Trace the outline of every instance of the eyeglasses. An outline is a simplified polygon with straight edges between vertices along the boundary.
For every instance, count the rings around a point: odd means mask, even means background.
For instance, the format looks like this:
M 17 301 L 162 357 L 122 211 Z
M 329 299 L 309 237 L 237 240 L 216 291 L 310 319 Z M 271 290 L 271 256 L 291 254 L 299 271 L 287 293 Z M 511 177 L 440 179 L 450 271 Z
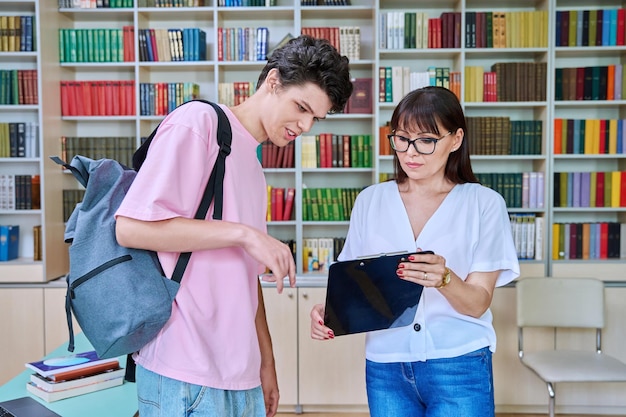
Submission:
M 453 132 L 449 131 L 441 137 L 434 137 L 427 135 L 421 135 L 414 139 L 410 139 L 402 136 L 393 134 L 387 135 L 392 149 L 398 152 L 407 152 L 411 143 L 417 152 L 424 155 L 429 155 L 434 153 L 437 142 L 443 139 Z

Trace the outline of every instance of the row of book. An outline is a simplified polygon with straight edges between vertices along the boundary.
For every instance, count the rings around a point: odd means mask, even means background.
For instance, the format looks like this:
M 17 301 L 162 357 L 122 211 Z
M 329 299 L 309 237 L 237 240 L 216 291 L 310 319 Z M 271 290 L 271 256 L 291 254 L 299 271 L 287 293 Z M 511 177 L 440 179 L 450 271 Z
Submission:
M 527 10 L 525 11 L 510 11 L 506 12 L 490 11 L 468 11 L 465 15 L 465 48 L 546 48 L 548 44 L 548 10 Z
M 488 72 L 481 66 L 465 66 L 465 88 L 464 93 L 466 102 L 474 102 L 493 101 L 500 102 L 523 101 L 546 101 L 547 66 L 546 62 L 500 62 L 492 65 Z M 494 74 L 486 76 L 487 73 Z
M 41 208 L 40 201 L 40 175 L 18 174 L 6 174 L 0 174 L 0 210 L 35 210 Z
M 80 81 L 67 81 L 65 80 L 60 82 L 61 104 L 61 110 L 62 116 L 130 116 L 135 115 L 135 80 L 102 80 Z
M 626 119 L 554 119 L 554 154 L 622 154 L 626 153 Z
M 75 155 L 82 155 L 95 160 L 105 158 L 113 159 L 128 167 L 132 166 L 132 156 L 137 147 L 135 137 L 105 137 L 83 136 L 74 137 L 68 136 L 61 136 L 61 158 L 65 161 L 70 162 Z
M 199 97 L 199 85 L 191 82 L 180 82 L 176 83 L 140 83 L 140 115 L 166 115 L 180 105 L 188 101 L 195 99 Z
M 34 105 L 38 104 L 38 89 L 37 85 L 38 79 L 37 70 L 28 70 L 30 69 L 16 70 L 0 69 L 0 105 Z
M 38 123 L 32 122 L 14 122 L 4 123 L 0 122 L 0 158 L 5 157 L 16 157 L 35 158 L 39 157 L 38 130 Z
M 289 142 L 286 146 L 280 147 L 268 140 L 262 143 L 257 149 L 259 160 L 264 168 L 294 168 L 295 166 L 294 158 L 295 148 L 294 142 Z
M 330 237 L 328 238 L 304 238 L 302 242 L 303 248 L 303 272 L 328 272 L 330 265 L 335 261 L 340 249 L 336 247 L 344 242 L 340 239 Z
M 450 89 L 460 98 L 461 84 L 461 72 L 450 71 L 450 67 L 440 67 L 430 66 L 424 71 L 411 71 L 410 67 L 402 66 L 381 66 L 379 69 L 379 94 L 378 101 L 382 103 L 397 103 L 407 94 L 413 90 L 427 86 L 439 86 Z
M 96 28 L 88 29 L 58 29 L 59 47 L 59 60 L 61 63 L 86 62 L 129 62 L 134 61 L 134 26 L 125 26 L 121 29 Z
M 18 258 L 19 254 L 19 246 L 20 230 L 19 225 L 0 225 L 0 261 L 9 261 Z
M 537 172 L 507 173 L 474 173 L 481 184 L 494 190 L 501 194 L 505 201 L 508 208 L 518 208 L 543 209 L 545 205 L 544 199 L 545 185 L 545 176 L 543 172 Z
M 303 221 L 345 221 L 349 220 L 355 199 L 362 188 L 332 188 L 328 187 L 320 188 L 311 188 L 303 187 L 302 192 L 302 217 Z
M 265 7 L 276 6 L 276 0 L 217 0 L 218 7 Z
M 301 158 L 302 168 L 367 168 L 372 167 L 372 150 L 371 135 L 367 134 L 361 134 L 347 135 L 328 133 L 323 133 L 315 135 L 301 135 L 301 143 L 302 153 Z
M 526 214 L 517 213 L 509 215 L 511 224 L 512 234 L 518 259 L 527 260 L 542 260 L 543 256 L 543 230 L 544 218 L 536 216 L 535 214 Z
M 342 26 L 338 27 L 301 27 L 301 35 L 309 35 L 315 38 L 324 39 L 328 40 L 341 54 L 347 56 L 350 61 L 353 61 L 361 59 L 361 30 L 359 26 Z
M 0 52 L 31 52 L 36 50 L 35 44 L 36 34 L 33 29 L 34 27 L 34 15 L 0 15 Z
M 610 64 L 612 65 L 580 67 L 555 68 L 555 100 L 620 100 L 626 96 L 624 77 L 626 77 L 626 73 L 623 69 L 623 64 Z
M 351 5 L 351 4 L 350 0 L 301 0 L 300 2 L 301 6 L 347 6 Z
M 134 1 L 132 0 L 58 0 L 58 5 L 60 9 L 67 8 L 92 9 L 99 8 L 132 8 Z M 180 0 L 173 0 L 178 1 Z
M 626 171 L 608 171 L 606 172 L 555 172 L 553 175 L 553 189 L 554 207 L 626 207 Z
M 219 27 L 217 35 L 217 49 L 218 61 L 263 61 L 267 58 L 269 39 L 269 29 L 266 27 L 241 27 L 231 28 Z
M 26 386 L 28 392 L 48 402 L 52 402 L 121 385 L 124 383 L 125 369 L 121 367 L 117 358 L 101 359 L 93 350 L 72 355 L 52 358 L 34 362 L 25 363 L 27 369 L 32 372 Z
M 268 204 L 266 216 L 266 221 L 292 221 L 295 195 L 296 190 L 292 187 L 282 188 L 269 185 L 267 187 L 268 196 L 267 200 Z
M 608 46 L 625 45 L 625 33 L 626 9 L 622 8 L 614 9 L 574 10 L 557 10 L 555 17 L 555 45 L 563 47 L 590 46 Z
M 443 12 L 439 18 L 432 17 L 426 12 L 389 11 L 380 13 L 379 36 L 379 49 L 415 49 L 438 48 L 461 48 L 461 12 Z
M 139 7 L 205 7 L 205 0 L 138 0 Z
M 80 203 L 83 199 L 85 191 L 84 189 L 64 189 L 62 192 L 63 219 L 64 223 L 68 221 L 77 204 Z
M 475 155 L 540 155 L 542 151 L 543 121 L 539 120 L 512 120 L 505 116 L 487 116 L 483 117 L 466 117 L 467 131 L 466 139 L 469 145 L 470 154 Z
M 141 61 L 161 62 L 180 61 L 205 61 L 207 58 L 207 43 L 206 32 L 199 28 L 167 29 L 161 28 L 153 29 L 154 28 L 138 29 L 139 51 L 139 56 Z
M 552 226 L 553 231 L 552 252 L 552 260 L 575 259 L 626 259 L 626 223 L 610 222 L 598 222 L 596 223 L 554 223 Z
M 218 83 L 218 102 L 230 106 L 235 106 L 242 103 L 256 91 L 256 85 L 254 82 L 242 81 L 237 82 L 222 82 Z

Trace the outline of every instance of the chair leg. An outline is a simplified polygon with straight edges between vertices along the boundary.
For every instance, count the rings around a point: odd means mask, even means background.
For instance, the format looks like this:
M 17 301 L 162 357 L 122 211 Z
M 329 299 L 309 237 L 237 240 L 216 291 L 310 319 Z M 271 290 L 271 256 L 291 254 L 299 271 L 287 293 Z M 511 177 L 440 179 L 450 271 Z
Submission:
M 548 382 L 547 385 L 548 392 L 549 396 L 549 417 L 554 417 L 555 415 L 555 391 L 554 387 L 552 383 Z

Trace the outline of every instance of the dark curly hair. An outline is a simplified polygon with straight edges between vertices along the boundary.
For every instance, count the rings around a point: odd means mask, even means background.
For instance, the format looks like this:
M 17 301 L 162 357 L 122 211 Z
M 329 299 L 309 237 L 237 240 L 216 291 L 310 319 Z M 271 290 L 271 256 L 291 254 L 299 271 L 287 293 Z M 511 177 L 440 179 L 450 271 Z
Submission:
M 262 85 L 271 69 L 277 68 L 281 79 L 281 83 L 284 87 L 293 86 L 300 86 L 310 82 L 320 87 L 328 96 L 332 104 L 330 112 L 339 112 L 343 110 L 348 99 L 352 93 L 353 88 L 349 70 L 349 61 L 347 57 L 342 55 L 326 40 L 313 38 L 305 34 L 291 40 L 282 47 L 274 51 L 268 59 L 268 62 L 260 74 L 257 85 L 257 89 Z

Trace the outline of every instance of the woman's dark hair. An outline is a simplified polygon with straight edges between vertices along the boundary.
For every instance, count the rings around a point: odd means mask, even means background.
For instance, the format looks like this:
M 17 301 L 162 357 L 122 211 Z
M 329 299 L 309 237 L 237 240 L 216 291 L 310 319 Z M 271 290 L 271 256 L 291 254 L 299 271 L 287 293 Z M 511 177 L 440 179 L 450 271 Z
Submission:
M 392 131 L 402 128 L 416 128 L 423 132 L 435 133 L 441 135 L 448 131 L 456 132 L 460 128 L 464 133 L 464 139 L 459 149 L 451 153 L 448 158 L 445 169 L 445 177 L 457 185 L 468 182 L 475 183 L 479 182 L 472 170 L 470 159 L 467 127 L 465 117 L 461 106 L 455 94 L 443 87 L 429 86 L 412 91 L 403 98 L 394 110 L 391 120 L 391 127 Z M 394 170 L 396 182 L 402 183 L 407 180 L 407 175 L 402 169 L 398 157 L 394 154 Z M 438 123 L 442 124 L 445 129 L 444 133 L 439 131 Z
M 268 59 L 268 62 L 260 74 L 257 85 L 257 89 L 262 85 L 271 69 L 277 68 L 279 72 L 282 86 L 300 86 L 310 82 L 320 87 L 328 96 L 332 104 L 331 112 L 338 112 L 342 111 L 353 90 L 349 69 L 349 61 L 347 57 L 341 55 L 327 40 L 317 39 L 304 35 L 291 40 L 282 47 L 275 50 Z

